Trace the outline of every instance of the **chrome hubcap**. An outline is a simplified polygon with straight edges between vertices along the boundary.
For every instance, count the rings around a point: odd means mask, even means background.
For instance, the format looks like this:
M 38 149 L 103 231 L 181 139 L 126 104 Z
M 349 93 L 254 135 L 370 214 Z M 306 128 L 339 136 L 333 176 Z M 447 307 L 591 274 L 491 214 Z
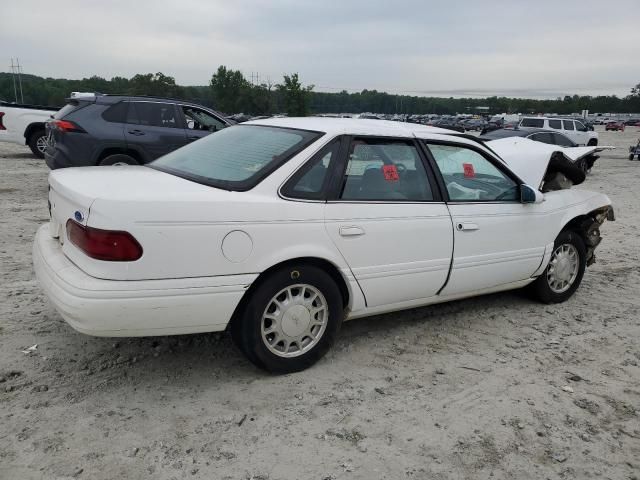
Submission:
M 38 138 L 36 142 L 36 149 L 42 153 L 46 153 L 45 152 L 47 148 L 47 141 L 46 137 L 42 136 Z
M 550 288 L 554 293 L 563 293 L 571 287 L 577 277 L 579 268 L 579 254 L 576 248 L 571 244 L 562 244 L 553 253 L 547 271 L 547 281 Z
M 261 337 L 266 347 L 275 355 L 286 358 L 299 356 L 313 348 L 321 339 L 326 329 L 328 318 L 328 304 L 322 293 L 313 286 L 306 284 L 297 284 L 286 287 L 276 294 L 268 303 L 261 320 Z

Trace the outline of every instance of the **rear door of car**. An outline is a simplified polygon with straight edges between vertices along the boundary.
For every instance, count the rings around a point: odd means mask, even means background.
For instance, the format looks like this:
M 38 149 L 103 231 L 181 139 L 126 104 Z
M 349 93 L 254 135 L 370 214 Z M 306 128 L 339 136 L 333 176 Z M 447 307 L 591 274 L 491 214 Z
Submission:
M 415 139 L 361 136 L 348 138 L 334 170 L 335 174 L 325 209 L 325 225 L 327 233 L 346 261 L 363 291 L 369 307 L 396 304 L 434 297 L 446 282 L 453 252 L 453 229 L 448 209 L 441 196 L 432 170 Z
M 545 202 L 538 204 L 521 204 L 520 199 L 520 181 L 497 160 L 480 148 L 471 145 L 452 142 L 425 141 L 428 153 L 442 175 L 443 186 L 454 227 L 454 252 L 450 278 L 440 295 L 458 295 L 497 287 L 530 278 L 542 262 L 548 237 L 548 219 L 545 215 Z
M 149 162 L 186 144 L 186 135 L 175 105 L 171 103 L 152 101 L 140 101 L 136 100 L 130 102 L 125 133 L 127 146 L 137 151 L 142 157 L 145 163 Z
M 579 145 L 585 145 L 587 141 L 581 141 L 583 140 L 579 132 L 576 131 L 575 126 L 573 120 L 568 120 L 564 119 L 562 120 L 563 128 L 563 132 L 566 136 Z

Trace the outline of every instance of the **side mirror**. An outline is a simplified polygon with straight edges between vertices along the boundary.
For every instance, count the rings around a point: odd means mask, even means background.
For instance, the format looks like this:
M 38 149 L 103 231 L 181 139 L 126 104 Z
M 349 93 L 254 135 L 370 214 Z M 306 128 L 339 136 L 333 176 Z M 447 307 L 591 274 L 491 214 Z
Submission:
M 520 194 L 521 198 L 520 199 L 521 203 L 525 204 L 530 203 L 542 203 L 544 200 L 544 195 L 538 190 L 528 185 L 524 184 L 520 186 Z

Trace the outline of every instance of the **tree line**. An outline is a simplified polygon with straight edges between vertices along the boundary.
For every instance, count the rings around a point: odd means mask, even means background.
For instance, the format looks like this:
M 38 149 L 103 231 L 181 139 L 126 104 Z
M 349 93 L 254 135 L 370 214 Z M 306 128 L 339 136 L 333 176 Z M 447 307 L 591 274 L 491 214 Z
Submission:
M 176 84 L 175 79 L 162 73 L 137 74 L 130 78 L 117 76 L 110 79 L 94 76 L 78 80 L 47 78 L 31 75 L 22 74 L 22 92 L 25 103 L 61 107 L 72 91 L 171 97 L 202 104 L 228 114 L 241 113 L 252 115 L 269 115 L 277 113 L 286 113 L 291 116 L 302 116 L 315 113 L 355 113 L 366 112 L 381 113 L 440 114 L 475 113 L 477 107 L 488 107 L 490 113 L 528 113 L 551 112 L 562 114 L 569 114 L 586 110 L 604 113 L 640 113 L 640 84 L 636 85 L 626 97 L 610 96 L 582 96 L 576 95 L 547 100 L 499 97 L 476 98 L 426 97 L 392 94 L 367 89 L 353 93 L 345 91 L 336 93 L 316 92 L 313 85 L 303 85 L 297 73 L 284 75 L 281 83 L 275 84 L 267 83 L 255 84 L 248 81 L 240 71 L 220 66 L 212 76 L 209 85 L 197 86 L 183 86 Z M 14 101 L 14 80 L 12 74 L 0 72 L 0 100 Z

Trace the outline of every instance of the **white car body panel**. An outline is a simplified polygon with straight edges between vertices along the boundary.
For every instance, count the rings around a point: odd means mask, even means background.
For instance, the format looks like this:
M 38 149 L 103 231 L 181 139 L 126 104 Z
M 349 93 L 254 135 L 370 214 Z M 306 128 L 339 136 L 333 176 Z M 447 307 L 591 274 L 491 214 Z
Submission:
M 518 287 L 529 283 L 546 268 L 557 233 L 573 218 L 611 204 L 605 195 L 576 189 L 545 193 L 543 202 L 528 204 L 505 202 L 447 203 L 306 201 L 287 199 L 278 194 L 282 185 L 305 162 L 336 136 L 344 134 L 444 140 L 490 151 L 473 140 L 450 136 L 447 131 L 413 124 L 368 120 L 313 118 L 280 118 L 251 123 L 324 131 L 325 135 L 285 163 L 249 191 L 235 192 L 209 187 L 146 167 L 90 167 L 56 170 L 50 174 L 51 223 L 38 231 L 34 245 L 34 265 L 38 281 L 63 317 L 77 330 L 95 335 L 128 336 L 215 331 L 224 329 L 247 290 L 262 272 L 289 260 L 310 257 L 330 263 L 342 277 L 348 294 L 347 319 L 360 317 Z M 99 229 L 128 231 L 142 244 L 144 255 L 136 262 L 108 262 L 92 259 L 66 240 L 65 223 L 78 213 L 80 223 Z M 538 171 L 546 169 L 538 142 L 527 141 L 513 145 L 503 142 L 513 158 L 505 159 L 520 178 L 537 187 Z M 521 155 L 537 165 L 530 173 L 514 159 L 519 147 Z M 456 224 L 475 224 L 476 228 L 457 230 Z
M 593 139 L 598 140 L 598 133 L 592 130 L 584 131 L 572 129 L 564 129 L 564 123 L 562 124 L 563 128 L 554 128 L 549 125 L 549 120 L 561 120 L 571 122 L 575 128 L 575 121 L 581 122 L 580 120 L 549 117 L 523 117 L 520 121 L 519 125 L 522 125 L 523 120 L 532 118 L 541 119 L 545 122 L 542 127 L 535 127 L 554 131 L 561 132 L 575 143 L 581 146 L 583 145 L 587 145 L 589 141 Z
M 18 106 L 0 105 L 0 112 L 5 112 L 1 120 L 6 130 L 0 130 L 0 141 L 18 144 L 25 145 L 28 139 L 25 137 L 25 133 L 30 125 L 35 124 L 42 124 L 51 118 L 55 111 L 47 110 L 41 110 L 33 108 L 21 108 Z M 44 125 L 40 128 L 44 130 Z

